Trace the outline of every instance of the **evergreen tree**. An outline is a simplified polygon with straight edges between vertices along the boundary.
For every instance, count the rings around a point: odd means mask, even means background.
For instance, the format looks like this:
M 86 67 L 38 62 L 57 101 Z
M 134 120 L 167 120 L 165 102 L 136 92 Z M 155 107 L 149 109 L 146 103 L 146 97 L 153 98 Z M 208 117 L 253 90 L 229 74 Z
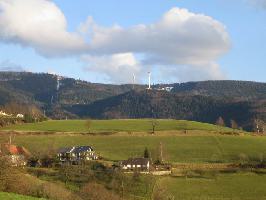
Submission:
M 150 158 L 150 156 L 147 146 L 144 151 L 144 158 Z

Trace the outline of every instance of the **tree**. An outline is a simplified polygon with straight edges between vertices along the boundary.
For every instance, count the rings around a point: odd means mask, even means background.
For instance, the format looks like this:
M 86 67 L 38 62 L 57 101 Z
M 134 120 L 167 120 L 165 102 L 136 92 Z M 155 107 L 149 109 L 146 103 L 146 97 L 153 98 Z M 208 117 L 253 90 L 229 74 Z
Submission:
M 159 149 L 160 162 L 163 163 L 164 161 L 163 150 L 163 146 L 162 142 L 160 142 Z
M 86 128 L 90 131 L 92 123 L 93 122 L 89 119 L 85 121 L 87 122 L 85 124 Z
M 151 121 L 152 130 L 152 134 L 155 134 L 155 129 L 157 126 L 158 125 L 159 125 L 158 121 L 154 119 Z
M 33 117 L 29 114 L 25 114 L 24 117 L 25 124 L 26 123 L 33 123 L 35 121 Z
M 232 120 L 230 120 L 230 124 L 232 129 L 238 129 L 238 125 L 236 121 Z
M 17 170 L 14 168 L 12 168 L 10 162 L 8 158 L 6 157 L 1 156 L 0 159 L 0 191 L 6 191 L 10 184 L 14 184 L 12 183 L 15 182 L 17 174 Z
M 150 158 L 150 154 L 147 147 L 146 147 L 144 151 L 144 158 Z
M 59 171 L 59 176 L 62 181 L 64 181 L 65 185 L 69 184 L 67 183 L 71 180 L 72 176 L 73 178 L 74 170 L 72 166 L 69 166 L 65 165 L 61 167 Z
M 221 126 L 225 126 L 225 123 L 222 117 L 221 116 L 217 119 L 216 124 L 216 125 Z
M 266 129 L 266 123 L 262 120 L 258 119 L 254 119 L 253 128 L 254 126 L 254 131 L 258 133 L 265 133 Z

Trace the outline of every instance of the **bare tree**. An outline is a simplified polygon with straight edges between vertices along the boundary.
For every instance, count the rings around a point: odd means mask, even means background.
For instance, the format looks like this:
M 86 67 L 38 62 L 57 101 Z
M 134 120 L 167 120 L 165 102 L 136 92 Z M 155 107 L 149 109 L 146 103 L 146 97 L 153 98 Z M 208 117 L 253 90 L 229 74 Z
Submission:
M 155 130 L 156 128 L 159 124 L 157 120 L 153 119 L 151 122 L 152 130 L 152 134 L 155 134 Z
M 238 129 L 238 125 L 236 121 L 234 120 L 230 120 L 230 124 L 232 129 Z
M 163 163 L 164 162 L 163 149 L 163 145 L 161 141 L 160 144 L 159 148 L 160 154 L 160 162 Z
M 256 118 L 255 120 L 254 118 L 254 124 L 253 122 L 254 126 L 253 124 L 254 127 L 254 131 L 259 134 L 260 133 L 265 133 L 266 129 L 265 131 L 266 125 L 266 123 L 262 120 Z
M 225 123 L 222 117 L 221 116 L 217 119 L 216 124 L 216 125 L 221 126 L 225 126 Z
M 92 124 L 92 122 L 89 118 L 87 121 L 86 119 L 85 125 L 89 132 L 90 132 Z

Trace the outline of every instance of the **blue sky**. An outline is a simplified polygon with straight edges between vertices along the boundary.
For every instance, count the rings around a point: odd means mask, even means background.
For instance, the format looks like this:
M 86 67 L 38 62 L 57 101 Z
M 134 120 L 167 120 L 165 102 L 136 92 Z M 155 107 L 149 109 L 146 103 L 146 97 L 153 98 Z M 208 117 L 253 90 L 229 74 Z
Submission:
M 13 8 L 6 6 L 6 0 L 0 0 L 0 7 L 5 17 L 0 18 L 0 26 L 15 23 L 0 34 L 0 70 L 24 70 L 36 72 L 54 72 L 61 75 L 82 79 L 93 82 L 118 83 L 131 82 L 132 73 L 137 74 L 139 82 L 146 82 L 146 71 L 153 71 L 153 83 L 162 82 L 177 82 L 212 79 L 225 79 L 248 80 L 266 82 L 266 4 L 264 0 L 209 0 L 202 1 L 194 0 L 137 0 L 133 1 L 119 0 L 77 0 L 73 1 L 57 0 L 53 1 L 53 7 L 43 0 L 36 0 L 36 4 L 32 5 L 33 0 L 12 0 L 17 6 L 18 11 L 32 10 L 33 6 L 42 11 L 47 3 L 47 9 L 51 9 L 50 13 L 55 21 L 54 26 L 61 27 L 62 17 L 57 10 L 61 11 L 67 23 L 67 30 L 59 30 L 58 37 L 51 36 L 59 29 L 54 28 L 51 24 L 42 27 L 40 22 L 33 28 L 27 26 L 24 31 L 23 23 L 32 18 L 39 18 L 35 12 L 24 20 L 19 16 L 12 14 Z M 189 32 L 189 36 L 179 35 L 181 31 L 175 32 L 169 31 L 169 40 L 167 31 L 157 22 L 170 13 L 175 13 L 171 23 L 178 23 L 180 15 L 190 17 L 193 22 L 193 26 L 189 23 L 183 22 L 182 27 L 186 27 Z M 92 40 L 88 32 L 89 26 L 93 26 L 93 33 L 98 36 L 103 33 L 109 39 L 104 43 Z M 145 34 L 134 34 L 137 29 L 131 28 L 143 23 L 145 27 Z M 83 24 L 86 29 L 86 33 L 82 33 L 82 38 L 68 35 L 68 33 L 80 34 L 79 28 Z M 157 44 L 156 37 L 141 44 L 142 39 L 149 40 L 149 34 L 154 32 L 159 33 Z M 38 34 L 46 40 L 48 44 L 35 38 Z M 121 32 L 117 33 L 113 30 L 114 25 L 118 25 Z M 93 22 L 86 24 L 88 16 L 93 17 Z M 170 45 L 164 45 L 163 41 L 169 41 Z M 22 9 L 19 1 L 25 2 Z M 21 30 L 13 29 L 19 25 Z M 87 42 L 83 46 L 82 39 Z M 60 18 L 57 25 L 56 17 Z M 171 24 L 169 29 L 176 26 Z M 91 40 L 95 46 L 90 44 Z M 213 34 L 213 39 L 209 39 Z M 181 44 L 177 41 L 182 40 Z M 65 40 L 61 39 L 66 36 Z

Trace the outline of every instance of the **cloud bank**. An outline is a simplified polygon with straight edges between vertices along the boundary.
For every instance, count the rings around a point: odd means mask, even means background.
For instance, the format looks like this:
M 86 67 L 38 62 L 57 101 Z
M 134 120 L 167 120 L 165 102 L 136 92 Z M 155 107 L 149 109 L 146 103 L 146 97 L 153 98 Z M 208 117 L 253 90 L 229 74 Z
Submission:
M 222 79 L 224 75 L 217 64 L 217 60 L 229 50 L 230 46 L 230 41 L 229 36 L 224 25 L 216 20 L 206 15 L 193 13 L 185 9 L 173 8 L 168 11 L 158 20 L 151 24 L 140 24 L 126 28 L 116 25 L 109 27 L 104 27 L 99 25 L 90 17 L 78 27 L 77 31 L 71 33 L 67 29 L 67 22 L 63 13 L 52 1 L 44 0 L 0 0 L 0 39 L 2 42 L 13 43 L 33 48 L 40 54 L 46 56 L 79 56 L 82 61 L 86 64 L 88 71 L 92 71 L 106 76 L 109 81 L 119 83 L 130 82 L 133 73 L 137 75 L 140 80 L 142 74 L 147 71 L 148 66 L 156 66 L 157 73 L 170 77 L 175 81 L 182 80 Z
M 138 70 L 140 71 L 150 66 L 157 66 L 158 71 L 163 74 L 168 71 L 171 71 L 166 78 L 176 76 L 175 81 L 199 80 L 206 79 L 223 79 L 224 75 L 215 61 L 222 55 L 226 53 L 230 47 L 230 41 L 224 25 L 208 16 L 192 13 L 185 9 L 173 8 L 163 15 L 161 19 L 154 23 L 147 25 L 141 24 L 126 29 L 117 25 L 110 27 L 102 27 L 95 23 L 91 17 L 81 26 L 82 32 L 87 32 L 90 39 L 90 45 L 89 50 L 91 60 L 94 55 L 98 62 L 102 58 L 102 64 L 97 67 L 99 71 L 108 73 L 112 80 L 113 73 L 119 74 L 121 68 L 111 67 L 112 73 L 104 69 L 109 65 L 112 56 L 123 54 L 138 54 L 142 55 L 138 63 Z M 107 55 L 111 55 L 108 61 L 104 64 Z M 130 77 L 134 70 L 128 70 Z M 90 68 L 95 71 L 96 67 Z M 133 69 L 137 70 L 135 64 Z
M 39 53 L 46 56 L 55 56 L 70 55 L 80 53 L 86 49 L 86 45 L 83 38 L 76 33 L 69 33 L 67 30 L 67 22 L 65 17 L 61 10 L 51 1 L 43 0 L 0 0 L 0 37 L 2 41 L 19 44 L 23 46 L 28 46 L 34 48 Z

